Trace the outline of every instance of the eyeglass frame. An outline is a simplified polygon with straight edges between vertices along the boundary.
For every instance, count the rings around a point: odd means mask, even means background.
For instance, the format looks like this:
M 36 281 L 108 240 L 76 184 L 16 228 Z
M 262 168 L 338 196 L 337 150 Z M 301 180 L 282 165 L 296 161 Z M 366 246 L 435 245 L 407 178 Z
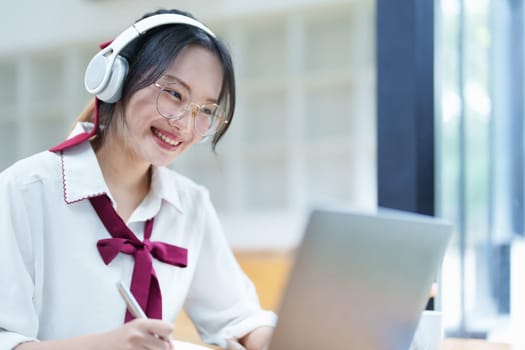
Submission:
M 183 83 L 176 78 L 172 77 L 173 81 L 161 84 L 157 80 L 153 85 L 160 90 L 156 98 L 156 110 L 161 116 L 169 121 L 174 121 L 182 119 L 186 113 L 191 112 L 191 116 L 193 120 L 193 130 L 198 133 L 201 137 L 206 138 L 210 137 L 214 135 L 220 131 L 221 127 L 230 122 L 224 116 L 225 112 L 219 104 L 211 102 L 212 103 L 199 104 L 192 101 L 191 97 L 191 93 L 188 91 L 188 103 L 184 107 L 180 115 L 176 116 L 167 116 L 162 113 L 159 108 L 159 100 L 162 93 L 167 91 L 165 89 L 167 85 L 174 84 L 180 85 L 183 89 L 188 90 Z M 204 134 L 197 129 L 197 125 L 196 118 L 197 114 L 201 112 L 201 107 L 212 105 L 221 110 L 221 116 L 217 126 L 212 133 L 205 132 Z M 162 77 L 158 80 L 160 80 L 164 77 Z

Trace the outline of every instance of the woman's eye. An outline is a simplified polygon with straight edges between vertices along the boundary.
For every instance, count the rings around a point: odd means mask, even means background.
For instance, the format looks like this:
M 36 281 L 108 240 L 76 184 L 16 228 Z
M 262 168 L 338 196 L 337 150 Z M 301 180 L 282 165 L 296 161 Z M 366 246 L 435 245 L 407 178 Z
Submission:
M 213 115 L 213 110 L 211 108 L 203 107 L 202 109 L 201 107 L 201 112 L 206 115 L 209 116 Z
M 171 89 L 165 89 L 165 93 L 166 91 L 170 96 L 179 100 L 182 101 L 183 97 L 181 93 L 179 91 Z

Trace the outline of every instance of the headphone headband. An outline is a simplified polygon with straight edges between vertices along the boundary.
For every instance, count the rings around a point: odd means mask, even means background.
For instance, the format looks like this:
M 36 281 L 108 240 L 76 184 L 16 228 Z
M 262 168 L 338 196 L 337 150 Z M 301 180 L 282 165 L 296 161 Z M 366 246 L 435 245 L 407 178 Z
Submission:
M 97 96 L 103 101 L 112 103 L 117 101 L 120 97 L 123 79 L 127 73 L 127 62 L 119 54 L 129 43 L 152 28 L 168 24 L 185 24 L 199 28 L 215 39 L 216 35 L 207 27 L 200 22 L 187 16 L 179 14 L 168 14 L 160 14 L 147 17 L 137 22 L 125 30 L 120 34 L 106 47 L 97 53 L 92 59 L 88 65 L 85 76 L 85 87 L 88 92 Z M 109 84 L 110 92 L 106 92 L 106 90 Z M 117 80 L 112 85 L 110 80 Z
M 197 27 L 201 29 L 211 36 L 216 37 L 214 33 L 210 29 L 200 22 L 190 17 L 184 15 L 178 14 L 160 14 L 144 18 L 133 25 L 137 30 L 141 34 L 152 28 L 165 24 L 185 24 Z
M 133 40 L 149 30 L 156 27 L 168 24 L 185 24 L 196 27 L 201 29 L 211 36 L 215 38 L 215 34 L 207 27 L 200 22 L 192 18 L 178 14 L 160 14 L 145 18 L 137 22 L 128 28 L 115 38 L 113 42 L 109 46 L 113 52 L 111 53 L 117 55 Z

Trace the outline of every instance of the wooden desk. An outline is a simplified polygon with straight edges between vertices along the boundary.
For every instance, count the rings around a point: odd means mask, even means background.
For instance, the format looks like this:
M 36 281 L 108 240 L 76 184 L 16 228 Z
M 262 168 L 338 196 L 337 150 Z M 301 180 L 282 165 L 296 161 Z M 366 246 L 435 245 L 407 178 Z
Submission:
M 492 343 L 484 340 L 470 339 L 445 339 L 443 346 L 443 350 L 511 350 L 511 346 L 507 344 L 496 343 Z M 513 348 L 513 350 L 519 350 L 514 348 Z

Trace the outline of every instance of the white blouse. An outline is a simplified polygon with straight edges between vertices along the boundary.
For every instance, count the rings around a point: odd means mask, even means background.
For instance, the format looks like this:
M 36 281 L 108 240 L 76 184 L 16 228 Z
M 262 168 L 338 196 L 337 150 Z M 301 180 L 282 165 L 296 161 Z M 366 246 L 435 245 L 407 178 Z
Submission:
M 121 280 L 129 286 L 134 262 L 132 256 L 120 253 L 109 265 L 105 265 L 96 247 L 98 240 L 110 237 L 87 198 L 103 193 L 111 195 L 105 183 L 95 155 L 89 143 L 85 142 L 58 154 L 46 151 L 20 161 L 0 174 L 0 350 L 8 350 L 25 341 L 58 339 L 110 330 L 123 324 L 126 307 L 116 288 L 116 282 Z M 188 248 L 188 266 L 184 269 L 153 259 L 162 294 L 164 320 L 174 322 L 182 307 L 197 326 L 203 341 L 225 346 L 225 339 L 239 337 L 262 325 L 274 326 L 277 318 L 273 312 L 262 310 L 253 285 L 241 270 L 231 251 L 206 189 L 178 173 L 163 167 L 154 167 L 150 192 L 126 223 L 139 239 L 143 238 L 144 223 L 148 218 L 155 217 L 151 240 L 164 242 Z

